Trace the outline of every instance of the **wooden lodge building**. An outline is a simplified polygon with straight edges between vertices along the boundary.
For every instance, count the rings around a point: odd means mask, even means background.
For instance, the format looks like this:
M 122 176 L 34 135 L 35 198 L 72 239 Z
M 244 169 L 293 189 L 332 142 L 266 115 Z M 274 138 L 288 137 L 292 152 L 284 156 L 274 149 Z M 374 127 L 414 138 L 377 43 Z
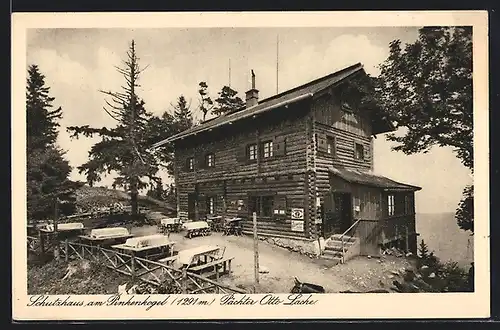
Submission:
M 343 234 L 356 240 L 357 246 L 352 248 L 354 254 L 378 255 L 381 246 L 397 245 L 401 249 L 416 253 L 416 244 L 414 193 L 420 188 L 373 174 L 373 139 L 375 135 L 395 130 L 391 123 L 378 114 L 357 109 L 343 92 L 349 81 L 359 75 L 367 75 L 360 63 L 260 101 L 252 73 L 252 88 L 246 94 L 246 107 L 207 121 L 158 143 L 154 147 L 173 142 L 175 153 L 174 169 L 179 214 L 193 220 L 200 220 L 211 214 L 243 218 L 244 232 L 252 233 L 252 214 L 256 211 L 259 235 L 296 243 L 314 244 L 324 251 L 327 240 L 338 239 Z

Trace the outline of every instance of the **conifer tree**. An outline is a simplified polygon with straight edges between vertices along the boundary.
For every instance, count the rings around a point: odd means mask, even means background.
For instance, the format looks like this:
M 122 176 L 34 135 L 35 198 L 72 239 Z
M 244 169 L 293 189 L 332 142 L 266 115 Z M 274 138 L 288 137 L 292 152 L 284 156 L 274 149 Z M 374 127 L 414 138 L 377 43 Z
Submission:
M 74 138 L 81 136 L 91 137 L 95 135 L 101 136 L 102 140 L 94 145 L 89 152 L 89 160 L 79 167 L 79 171 L 86 174 L 88 183 L 91 185 L 99 181 L 102 174 L 114 172 L 118 174 L 114 181 L 114 186 L 123 187 L 129 192 L 131 199 L 132 216 L 138 215 L 138 198 L 139 190 L 146 187 L 152 183 L 158 182 L 157 174 L 161 163 L 170 161 L 171 153 L 162 151 L 169 146 L 160 147 L 158 152 L 152 153 L 148 151 L 152 144 L 172 134 L 172 116 L 165 114 L 160 118 L 154 116 L 145 110 L 145 102 L 138 96 L 139 78 L 142 70 L 139 65 L 139 59 L 136 53 L 135 42 L 132 40 L 123 67 L 117 67 L 117 71 L 123 76 L 125 82 L 120 92 L 100 91 L 110 98 L 103 110 L 116 121 L 116 127 L 110 128 L 92 128 L 87 125 L 67 128 Z
M 174 110 L 174 124 L 176 125 L 175 129 L 179 132 L 181 132 L 192 127 L 193 121 L 192 114 L 190 108 L 190 104 L 188 105 L 185 98 L 182 94 L 177 100 L 177 103 L 173 106 Z
M 81 184 L 67 179 L 72 171 L 68 161 L 64 157 L 64 153 L 57 145 L 58 128 L 59 124 L 58 120 L 62 118 L 62 108 L 53 109 L 52 103 L 56 99 L 50 95 L 50 89 L 45 83 L 45 77 L 40 71 L 37 65 L 30 65 L 28 71 L 26 94 L 27 136 L 27 204 L 28 220 L 52 219 L 56 212 L 60 215 L 70 215 L 76 211 L 76 200 L 74 192 Z

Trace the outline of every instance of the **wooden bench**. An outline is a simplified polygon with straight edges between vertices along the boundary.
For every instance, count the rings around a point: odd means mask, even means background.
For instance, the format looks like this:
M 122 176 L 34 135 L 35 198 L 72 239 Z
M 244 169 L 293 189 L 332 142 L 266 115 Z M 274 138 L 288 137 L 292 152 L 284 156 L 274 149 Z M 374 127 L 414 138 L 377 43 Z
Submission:
M 188 267 L 188 271 L 191 271 L 198 274 L 206 270 L 213 269 L 212 273 L 206 276 L 209 277 L 215 275 L 218 280 L 219 275 L 226 274 L 231 274 L 231 263 L 234 257 L 222 257 L 224 258 L 214 260 L 214 261 L 196 266 L 192 267 Z M 219 269 L 222 265 L 222 272 L 219 271 Z
M 175 256 L 172 256 L 158 260 L 158 262 L 165 264 L 169 266 L 173 264 L 177 259 L 177 255 L 173 255 Z

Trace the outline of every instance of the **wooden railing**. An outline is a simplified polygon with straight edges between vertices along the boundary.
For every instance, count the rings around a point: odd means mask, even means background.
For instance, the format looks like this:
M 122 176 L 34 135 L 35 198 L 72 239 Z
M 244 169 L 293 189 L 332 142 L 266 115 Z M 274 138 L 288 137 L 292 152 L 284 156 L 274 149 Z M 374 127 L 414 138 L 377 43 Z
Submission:
M 59 241 L 59 258 L 63 258 L 67 262 L 74 259 L 87 260 L 99 263 L 114 271 L 131 277 L 132 281 L 139 281 L 144 282 L 154 287 L 156 293 L 225 293 L 246 293 L 246 291 L 241 289 L 222 284 L 200 275 L 189 272 L 186 269 L 180 270 L 162 263 L 130 255 L 96 246 L 92 246 L 75 242 L 71 242 L 67 241 Z M 28 244 L 35 244 L 38 238 L 31 237 Z
M 342 233 L 340 237 L 341 241 L 342 253 L 342 258 L 341 262 L 344 263 L 345 261 L 345 252 L 346 254 L 345 245 L 345 235 L 346 237 L 349 233 L 354 232 L 361 220 L 362 219 L 358 219 L 343 233 Z
M 409 231 L 415 230 L 409 228 L 409 220 L 408 222 L 409 216 L 407 215 L 401 215 L 399 216 L 394 216 L 386 218 L 382 220 L 383 224 L 383 231 L 385 240 L 391 240 L 398 239 L 407 235 Z
M 379 244 L 384 244 L 407 236 L 411 232 L 415 230 L 409 227 L 408 215 L 403 215 L 401 216 L 395 216 L 382 219 L 361 219 L 359 224 L 356 229 L 354 235 L 360 239 L 360 253 L 363 255 L 372 255 L 378 252 L 375 250 L 378 249 Z
M 31 236 L 27 236 L 27 247 L 28 251 L 34 252 L 38 252 L 40 249 L 39 244 L 40 242 L 38 238 L 36 237 Z

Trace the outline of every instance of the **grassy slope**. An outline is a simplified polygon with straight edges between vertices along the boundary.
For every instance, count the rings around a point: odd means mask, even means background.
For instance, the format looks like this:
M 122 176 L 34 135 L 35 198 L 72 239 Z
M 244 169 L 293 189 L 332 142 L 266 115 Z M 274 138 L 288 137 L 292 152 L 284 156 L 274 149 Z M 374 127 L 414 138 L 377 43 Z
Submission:
M 127 193 L 123 191 L 110 189 L 103 187 L 95 187 L 83 186 L 76 192 L 77 204 L 83 211 L 87 211 L 91 208 L 94 208 L 110 206 L 115 203 L 121 203 L 124 205 L 130 205 L 130 199 Z M 172 212 L 176 212 L 176 206 L 162 201 L 156 200 L 147 196 L 139 196 L 139 206 L 146 207 L 152 209 L 157 209 Z
M 112 294 L 117 292 L 118 286 L 131 280 L 126 276 L 113 271 L 104 266 L 86 261 L 74 261 L 68 264 L 62 261 L 52 261 L 43 265 L 28 265 L 28 294 Z M 76 269 L 75 273 L 69 277 L 63 280 L 69 268 Z

